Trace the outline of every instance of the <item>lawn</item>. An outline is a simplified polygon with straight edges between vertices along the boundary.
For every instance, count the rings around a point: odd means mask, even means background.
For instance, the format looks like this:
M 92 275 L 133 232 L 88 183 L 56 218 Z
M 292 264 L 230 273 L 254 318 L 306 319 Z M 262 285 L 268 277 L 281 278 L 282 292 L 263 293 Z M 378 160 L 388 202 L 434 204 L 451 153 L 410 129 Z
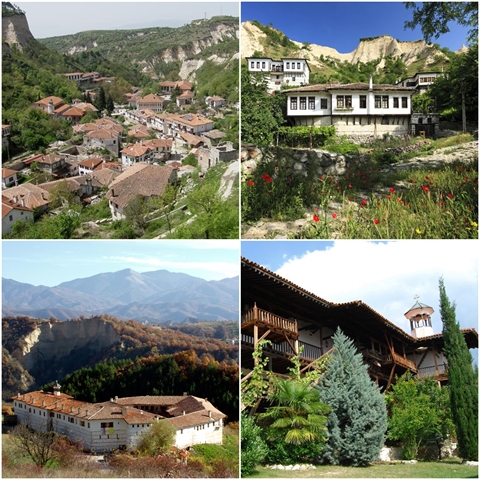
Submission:
M 315 470 L 298 471 L 272 470 L 261 466 L 257 467 L 257 472 L 246 478 L 478 478 L 478 466 L 473 466 L 463 465 L 460 459 L 456 458 L 450 458 L 442 461 L 434 462 L 419 462 L 415 464 L 404 464 L 396 462 L 392 463 L 377 463 L 367 467 L 349 467 L 326 465 L 317 466 Z

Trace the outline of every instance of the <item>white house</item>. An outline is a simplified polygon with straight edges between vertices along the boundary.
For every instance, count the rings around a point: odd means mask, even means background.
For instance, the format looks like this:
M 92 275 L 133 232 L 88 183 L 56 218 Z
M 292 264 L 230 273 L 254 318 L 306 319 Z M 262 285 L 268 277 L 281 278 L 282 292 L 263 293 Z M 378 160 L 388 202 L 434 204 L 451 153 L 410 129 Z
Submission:
M 308 85 L 309 82 L 310 68 L 306 59 L 302 58 L 283 58 L 279 60 L 274 60 L 267 57 L 263 58 L 251 57 L 247 57 L 248 72 L 253 73 L 263 73 L 268 83 L 268 91 L 279 91 L 284 86 L 297 86 Z
M 32 209 L 27 207 L 24 203 L 23 199 L 18 199 L 14 200 L 2 195 L 2 234 L 10 234 L 12 225 L 19 220 L 25 221 L 28 220 L 33 220 L 34 215 Z
M 334 125 L 338 134 L 375 136 L 384 134 L 401 135 L 409 133 L 409 126 L 411 111 L 411 97 L 415 90 L 411 87 L 406 87 L 381 84 L 375 86 L 370 78 L 370 83 L 334 84 L 324 84 L 302 87 L 285 91 L 287 98 L 287 114 L 296 125 L 316 126 L 327 125 Z
M 121 398 L 115 397 L 106 402 L 92 404 L 76 400 L 72 397 L 60 392 L 60 387 L 57 382 L 53 393 L 39 391 L 13 396 L 14 408 L 18 423 L 25 424 L 37 431 L 53 431 L 66 436 L 87 450 L 100 453 L 118 449 L 134 449 L 142 433 L 148 431 L 155 421 L 169 421 L 176 429 L 175 447 L 182 448 L 202 443 L 222 443 L 223 420 L 226 416 L 207 401 L 193 396 L 151 396 Z
M 6 168 L 2 168 L 2 188 L 7 188 L 11 186 L 15 186 L 18 185 L 18 180 L 17 173 L 19 173 L 15 170 Z
M 407 77 L 397 82 L 397 85 L 401 86 L 410 87 L 414 87 L 417 93 L 423 93 L 428 90 L 438 77 L 445 75 L 443 72 L 416 72 L 413 76 Z

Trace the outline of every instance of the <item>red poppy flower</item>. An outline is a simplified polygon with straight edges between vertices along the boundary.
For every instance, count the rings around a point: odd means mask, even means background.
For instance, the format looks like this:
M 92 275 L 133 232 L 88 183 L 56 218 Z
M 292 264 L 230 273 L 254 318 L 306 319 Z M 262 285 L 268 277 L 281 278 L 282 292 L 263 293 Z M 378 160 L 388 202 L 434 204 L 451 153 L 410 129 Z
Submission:
M 389 191 L 392 193 L 396 192 L 394 191 L 396 190 L 392 187 L 390 187 Z
M 262 179 L 268 183 L 272 183 L 272 179 L 269 174 L 263 174 L 261 177 Z
M 252 180 L 248 180 L 248 185 L 253 186 L 254 184 L 254 183 Z
M 422 185 L 422 190 L 425 191 L 429 191 L 429 188 L 426 186 Z
M 379 224 L 380 221 L 378 219 L 374 219 L 373 221 L 375 225 Z
M 322 180 L 325 178 L 322 176 L 320 176 L 319 179 Z
M 350 185 L 349 183 L 348 188 L 351 188 L 349 189 L 353 188 L 351 184 Z
M 447 193 L 447 197 L 451 199 L 453 198 L 453 194 L 449 193 L 448 195 Z
M 336 213 L 332 213 L 332 218 L 335 218 L 333 219 L 337 218 L 337 214 Z
M 367 205 L 367 201 L 364 199 L 362 199 L 362 203 L 361 201 L 362 205 Z
M 415 181 L 412 177 L 410 180 L 410 183 L 415 183 Z
M 393 197 L 391 195 L 387 195 L 387 198 L 390 199 Z
M 316 222 L 318 222 L 320 220 L 318 216 L 314 214 L 313 216 L 313 220 Z

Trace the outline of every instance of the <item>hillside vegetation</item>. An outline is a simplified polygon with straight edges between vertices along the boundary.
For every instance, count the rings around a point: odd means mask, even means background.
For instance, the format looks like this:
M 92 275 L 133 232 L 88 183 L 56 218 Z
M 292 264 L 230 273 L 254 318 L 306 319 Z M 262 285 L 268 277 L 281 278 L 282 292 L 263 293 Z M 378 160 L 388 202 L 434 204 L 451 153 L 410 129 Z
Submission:
M 65 338 L 64 343 L 57 341 L 48 347 L 50 357 L 36 360 L 29 371 L 25 365 L 25 355 L 37 348 L 37 344 L 28 337 L 43 323 L 48 322 L 52 324 L 59 323 L 53 319 L 49 321 L 22 316 L 4 317 L 2 323 L 2 345 L 3 349 L 2 390 L 3 398 L 8 398 L 18 392 L 38 387 L 42 383 L 53 381 L 84 367 L 92 367 L 98 363 L 115 361 L 175 354 L 181 352 L 190 351 L 198 358 L 202 360 L 206 359 L 231 365 L 236 365 L 238 356 L 238 346 L 226 343 L 226 338 L 220 339 L 220 330 L 216 331 L 216 338 L 194 336 L 166 327 L 154 327 L 143 325 L 132 320 L 126 322 L 110 316 L 91 317 L 110 325 L 118 335 L 118 340 L 108 343 L 106 347 L 99 348 L 100 338 L 85 339 L 83 343 L 75 343 L 75 339 Z M 72 319 L 71 322 L 81 322 L 87 319 Z M 70 342 L 71 347 L 66 348 L 66 342 Z M 215 322 L 220 326 L 223 322 Z
M 178 61 L 182 62 L 187 59 L 207 59 L 213 55 L 223 57 L 224 61 L 235 55 L 238 51 L 238 18 L 223 16 L 204 20 L 198 20 L 182 27 L 175 28 L 167 27 L 148 28 L 136 30 L 120 30 L 88 31 L 70 35 L 41 39 L 42 44 L 51 49 L 63 54 L 71 55 L 80 52 L 93 51 L 114 62 L 125 65 L 139 66 L 146 71 L 162 75 L 165 64 Z
M 422 40 L 411 42 L 405 42 L 387 35 L 361 38 L 357 47 L 352 53 L 340 53 L 334 48 L 312 44 L 305 42 L 295 41 L 289 38 L 282 32 L 270 26 L 266 26 L 255 20 L 243 22 L 241 31 L 242 47 L 242 56 L 265 56 L 273 58 L 289 57 L 294 58 L 307 58 L 311 69 L 310 83 L 325 83 L 329 81 L 336 81 L 344 83 L 357 82 L 367 82 L 371 74 L 375 83 L 394 83 L 399 79 L 423 70 L 432 71 L 440 71 L 448 66 L 450 62 L 456 55 L 447 48 L 441 48 L 439 44 L 428 45 Z

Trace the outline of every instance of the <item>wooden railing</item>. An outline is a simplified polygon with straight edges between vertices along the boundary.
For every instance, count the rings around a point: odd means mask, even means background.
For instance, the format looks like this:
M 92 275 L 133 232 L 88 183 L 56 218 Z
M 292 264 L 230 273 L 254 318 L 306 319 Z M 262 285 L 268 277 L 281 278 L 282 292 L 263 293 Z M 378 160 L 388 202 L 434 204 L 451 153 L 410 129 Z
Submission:
M 392 363 L 392 362 L 398 365 L 405 367 L 414 372 L 417 372 L 417 368 L 414 362 L 407 359 L 395 353 L 390 353 L 386 355 L 385 359 L 386 363 Z
M 298 334 L 298 323 L 294 320 L 289 320 L 277 315 L 254 306 L 253 308 L 249 309 L 246 313 L 242 315 L 242 324 L 248 323 L 256 321 L 260 321 L 266 325 L 278 329 L 282 329 L 286 331 Z
M 419 378 L 430 377 L 434 377 L 439 375 L 443 375 L 445 376 L 448 370 L 448 365 L 446 364 L 438 364 L 438 370 L 435 366 L 423 367 L 418 369 L 418 371 L 417 375 Z
M 319 347 L 300 341 L 299 346 L 304 346 L 302 353 L 299 357 L 303 360 L 313 361 L 317 359 L 322 356 L 322 351 Z M 281 343 L 276 343 L 272 342 L 272 344 L 267 346 L 265 350 L 269 350 L 277 353 L 291 355 L 295 354 L 292 349 L 289 343 L 285 341 Z M 241 334 L 241 342 L 249 345 L 253 346 L 254 342 L 253 337 L 249 335 Z

